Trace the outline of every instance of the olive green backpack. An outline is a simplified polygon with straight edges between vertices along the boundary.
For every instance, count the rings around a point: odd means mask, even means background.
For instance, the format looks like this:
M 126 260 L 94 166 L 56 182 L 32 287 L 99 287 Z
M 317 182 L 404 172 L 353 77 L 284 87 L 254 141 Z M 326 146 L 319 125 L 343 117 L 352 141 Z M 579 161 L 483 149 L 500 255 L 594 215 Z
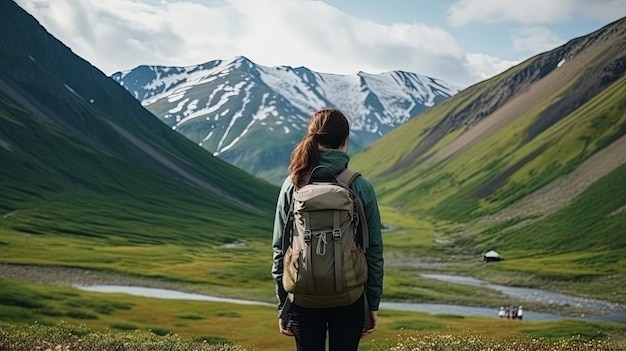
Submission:
M 360 173 L 346 169 L 333 180 L 321 182 L 310 182 L 299 188 L 294 188 L 293 197 L 287 219 L 283 236 L 284 259 L 283 264 L 283 288 L 289 293 L 289 300 L 302 307 L 316 308 L 346 306 L 354 303 L 363 293 L 368 274 L 365 253 L 369 241 L 367 225 L 362 202 L 349 186 Z

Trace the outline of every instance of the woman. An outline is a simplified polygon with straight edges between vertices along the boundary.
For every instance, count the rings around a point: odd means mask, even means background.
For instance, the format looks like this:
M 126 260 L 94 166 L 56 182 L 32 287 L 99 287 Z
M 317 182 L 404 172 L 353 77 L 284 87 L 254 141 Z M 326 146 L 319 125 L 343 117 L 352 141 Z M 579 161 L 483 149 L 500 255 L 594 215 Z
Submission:
M 294 304 L 290 306 L 290 320 L 278 318 L 279 330 L 284 335 L 295 336 L 297 351 L 316 351 L 325 349 L 327 332 L 329 350 L 357 351 L 361 336 L 371 334 L 377 328 L 377 313 L 382 293 L 383 271 L 383 248 L 381 232 L 381 222 L 375 193 L 371 183 L 359 175 L 351 184 L 350 188 L 363 202 L 369 234 L 369 246 L 366 252 L 368 274 L 365 295 L 351 305 L 331 308 L 307 308 Z M 275 281 L 279 310 L 283 308 L 288 296 L 282 285 L 283 263 L 283 252 L 282 248 L 283 232 L 294 186 L 303 187 L 309 178 L 309 173 L 317 166 L 323 166 L 315 170 L 310 176 L 311 180 L 330 180 L 348 167 L 349 157 L 346 153 L 348 147 L 349 127 L 347 118 L 338 109 L 324 109 L 315 113 L 310 119 L 307 133 L 293 150 L 289 167 L 289 175 L 282 185 L 277 203 L 273 235 L 273 261 L 272 274 Z M 367 301 L 371 324 L 365 327 L 364 301 Z

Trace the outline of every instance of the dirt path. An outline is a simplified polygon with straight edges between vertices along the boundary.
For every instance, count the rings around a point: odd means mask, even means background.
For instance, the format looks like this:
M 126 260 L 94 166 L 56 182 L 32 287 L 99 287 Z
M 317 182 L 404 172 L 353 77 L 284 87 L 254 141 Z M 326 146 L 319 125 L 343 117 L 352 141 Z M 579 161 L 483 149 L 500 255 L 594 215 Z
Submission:
M 169 289 L 176 288 L 181 288 L 172 283 L 163 280 L 132 276 L 115 273 L 73 268 L 53 266 L 20 265 L 6 264 L 0 264 L 0 277 L 14 279 L 33 283 L 63 285 L 122 285 Z

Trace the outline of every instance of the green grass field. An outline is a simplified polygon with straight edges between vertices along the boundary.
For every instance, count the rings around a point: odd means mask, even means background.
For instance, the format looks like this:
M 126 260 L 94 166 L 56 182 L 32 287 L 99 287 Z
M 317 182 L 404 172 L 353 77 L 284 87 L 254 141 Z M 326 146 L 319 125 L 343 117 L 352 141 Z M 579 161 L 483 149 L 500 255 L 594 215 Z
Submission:
M 66 287 L 24 283 L 2 279 L 0 287 L 0 314 L 6 322 L 0 325 L 0 331 L 15 330 L 28 331 L 35 342 L 34 330 L 47 330 L 42 326 L 58 326 L 62 321 L 69 329 L 78 329 L 81 325 L 95 332 L 105 333 L 101 341 L 120 342 L 134 332 L 149 332 L 159 336 L 174 334 L 181 338 L 229 343 L 257 350 L 288 350 L 293 348 L 293 339 L 278 334 L 275 307 L 251 306 L 219 303 L 154 299 L 115 294 L 90 293 Z M 362 341 L 363 350 L 389 349 L 399 339 L 422 332 L 434 332 L 447 334 L 459 339 L 466 332 L 485 338 L 502 339 L 527 336 L 554 340 L 580 336 L 585 340 L 606 340 L 610 337 L 623 339 L 626 335 L 626 326 L 607 323 L 590 323 L 569 321 L 555 322 L 543 322 L 500 320 L 491 318 L 474 318 L 450 315 L 439 315 L 381 310 L 380 314 L 379 329 Z M 49 338 L 43 340 L 54 345 L 54 333 L 47 331 Z M 174 342 L 171 338 L 157 339 L 166 344 Z
M 0 237 L 0 261 L 7 263 L 77 267 L 104 272 L 115 272 L 134 277 L 157 280 L 180 289 L 213 295 L 274 302 L 272 281 L 269 273 L 271 262 L 269 229 L 265 240 L 256 237 L 240 240 L 245 246 L 225 249 L 222 242 L 195 240 L 184 235 L 177 241 L 164 234 L 155 234 L 150 241 L 130 242 L 114 235 L 103 237 L 18 232 L 5 226 Z M 3 279 L 0 285 L 0 315 L 4 321 L 27 326 L 35 321 L 45 325 L 54 325 L 62 321 L 75 325 L 83 324 L 95 330 L 121 333 L 138 330 L 161 334 L 173 333 L 190 338 L 207 338 L 213 340 L 227 340 L 235 344 L 259 350 L 289 350 L 293 340 L 282 336 L 276 331 L 276 311 L 274 307 L 252 306 L 218 303 L 151 299 L 119 294 L 90 293 L 70 287 Z M 509 299 L 492 291 L 420 278 L 417 271 L 394 267 L 394 257 L 415 257 L 435 259 L 445 263 L 455 248 L 437 244 L 453 226 L 446 223 L 431 223 L 382 207 L 383 220 L 389 228 L 385 233 L 385 254 L 388 259 L 385 282 L 385 301 L 396 300 L 484 305 L 486 300 L 495 306 L 508 304 Z M 515 336 L 552 335 L 556 338 L 580 335 L 595 339 L 600 335 L 603 340 L 609 337 L 624 341 L 625 327 L 609 323 L 506 321 L 493 319 L 382 310 L 380 314 L 380 329 L 362 342 L 364 350 L 389 349 L 404 332 L 433 331 L 456 335 L 468 332 L 499 339 Z M 428 271 L 454 272 L 477 276 L 488 274 L 491 279 L 504 280 L 509 284 L 519 283 L 528 276 L 511 272 L 529 272 L 543 265 L 550 267 L 545 261 L 519 260 L 504 261 L 500 267 L 466 263 L 478 259 L 456 253 L 454 257 L 461 262 L 450 261 L 441 267 L 431 267 Z M 573 261 L 553 259 L 555 263 L 572 262 L 571 271 L 576 272 Z M 602 297 L 601 287 L 606 287 L 607 283 L 590 292 Z M 565 286 L 576 291 L 576 283 Z M 589 285 L 581 280 L 580 286 Z

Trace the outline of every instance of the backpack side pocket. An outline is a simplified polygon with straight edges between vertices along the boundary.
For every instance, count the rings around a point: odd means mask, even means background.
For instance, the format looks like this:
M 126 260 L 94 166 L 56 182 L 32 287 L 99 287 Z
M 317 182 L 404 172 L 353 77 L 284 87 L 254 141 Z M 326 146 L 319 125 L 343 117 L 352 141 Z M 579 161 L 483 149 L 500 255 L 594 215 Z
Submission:
M 300 260 L 301 250 L 293 250 L 290 246 L 286 252 L 283 261 L 283 278 L 282 276 L 283 287 L 286 292 L 293 293 L 295 292 L 296 286 L 298 279 L 299 266 Z
M 344 250 L 342 260 L 342 264 L 344 272 L 345 286 L 347 290 L 350 290 L 364 285 L 367 281 L 368 271 L 366 258 L 364 252 L 358 246 L 357 248 L 347 249 Z

